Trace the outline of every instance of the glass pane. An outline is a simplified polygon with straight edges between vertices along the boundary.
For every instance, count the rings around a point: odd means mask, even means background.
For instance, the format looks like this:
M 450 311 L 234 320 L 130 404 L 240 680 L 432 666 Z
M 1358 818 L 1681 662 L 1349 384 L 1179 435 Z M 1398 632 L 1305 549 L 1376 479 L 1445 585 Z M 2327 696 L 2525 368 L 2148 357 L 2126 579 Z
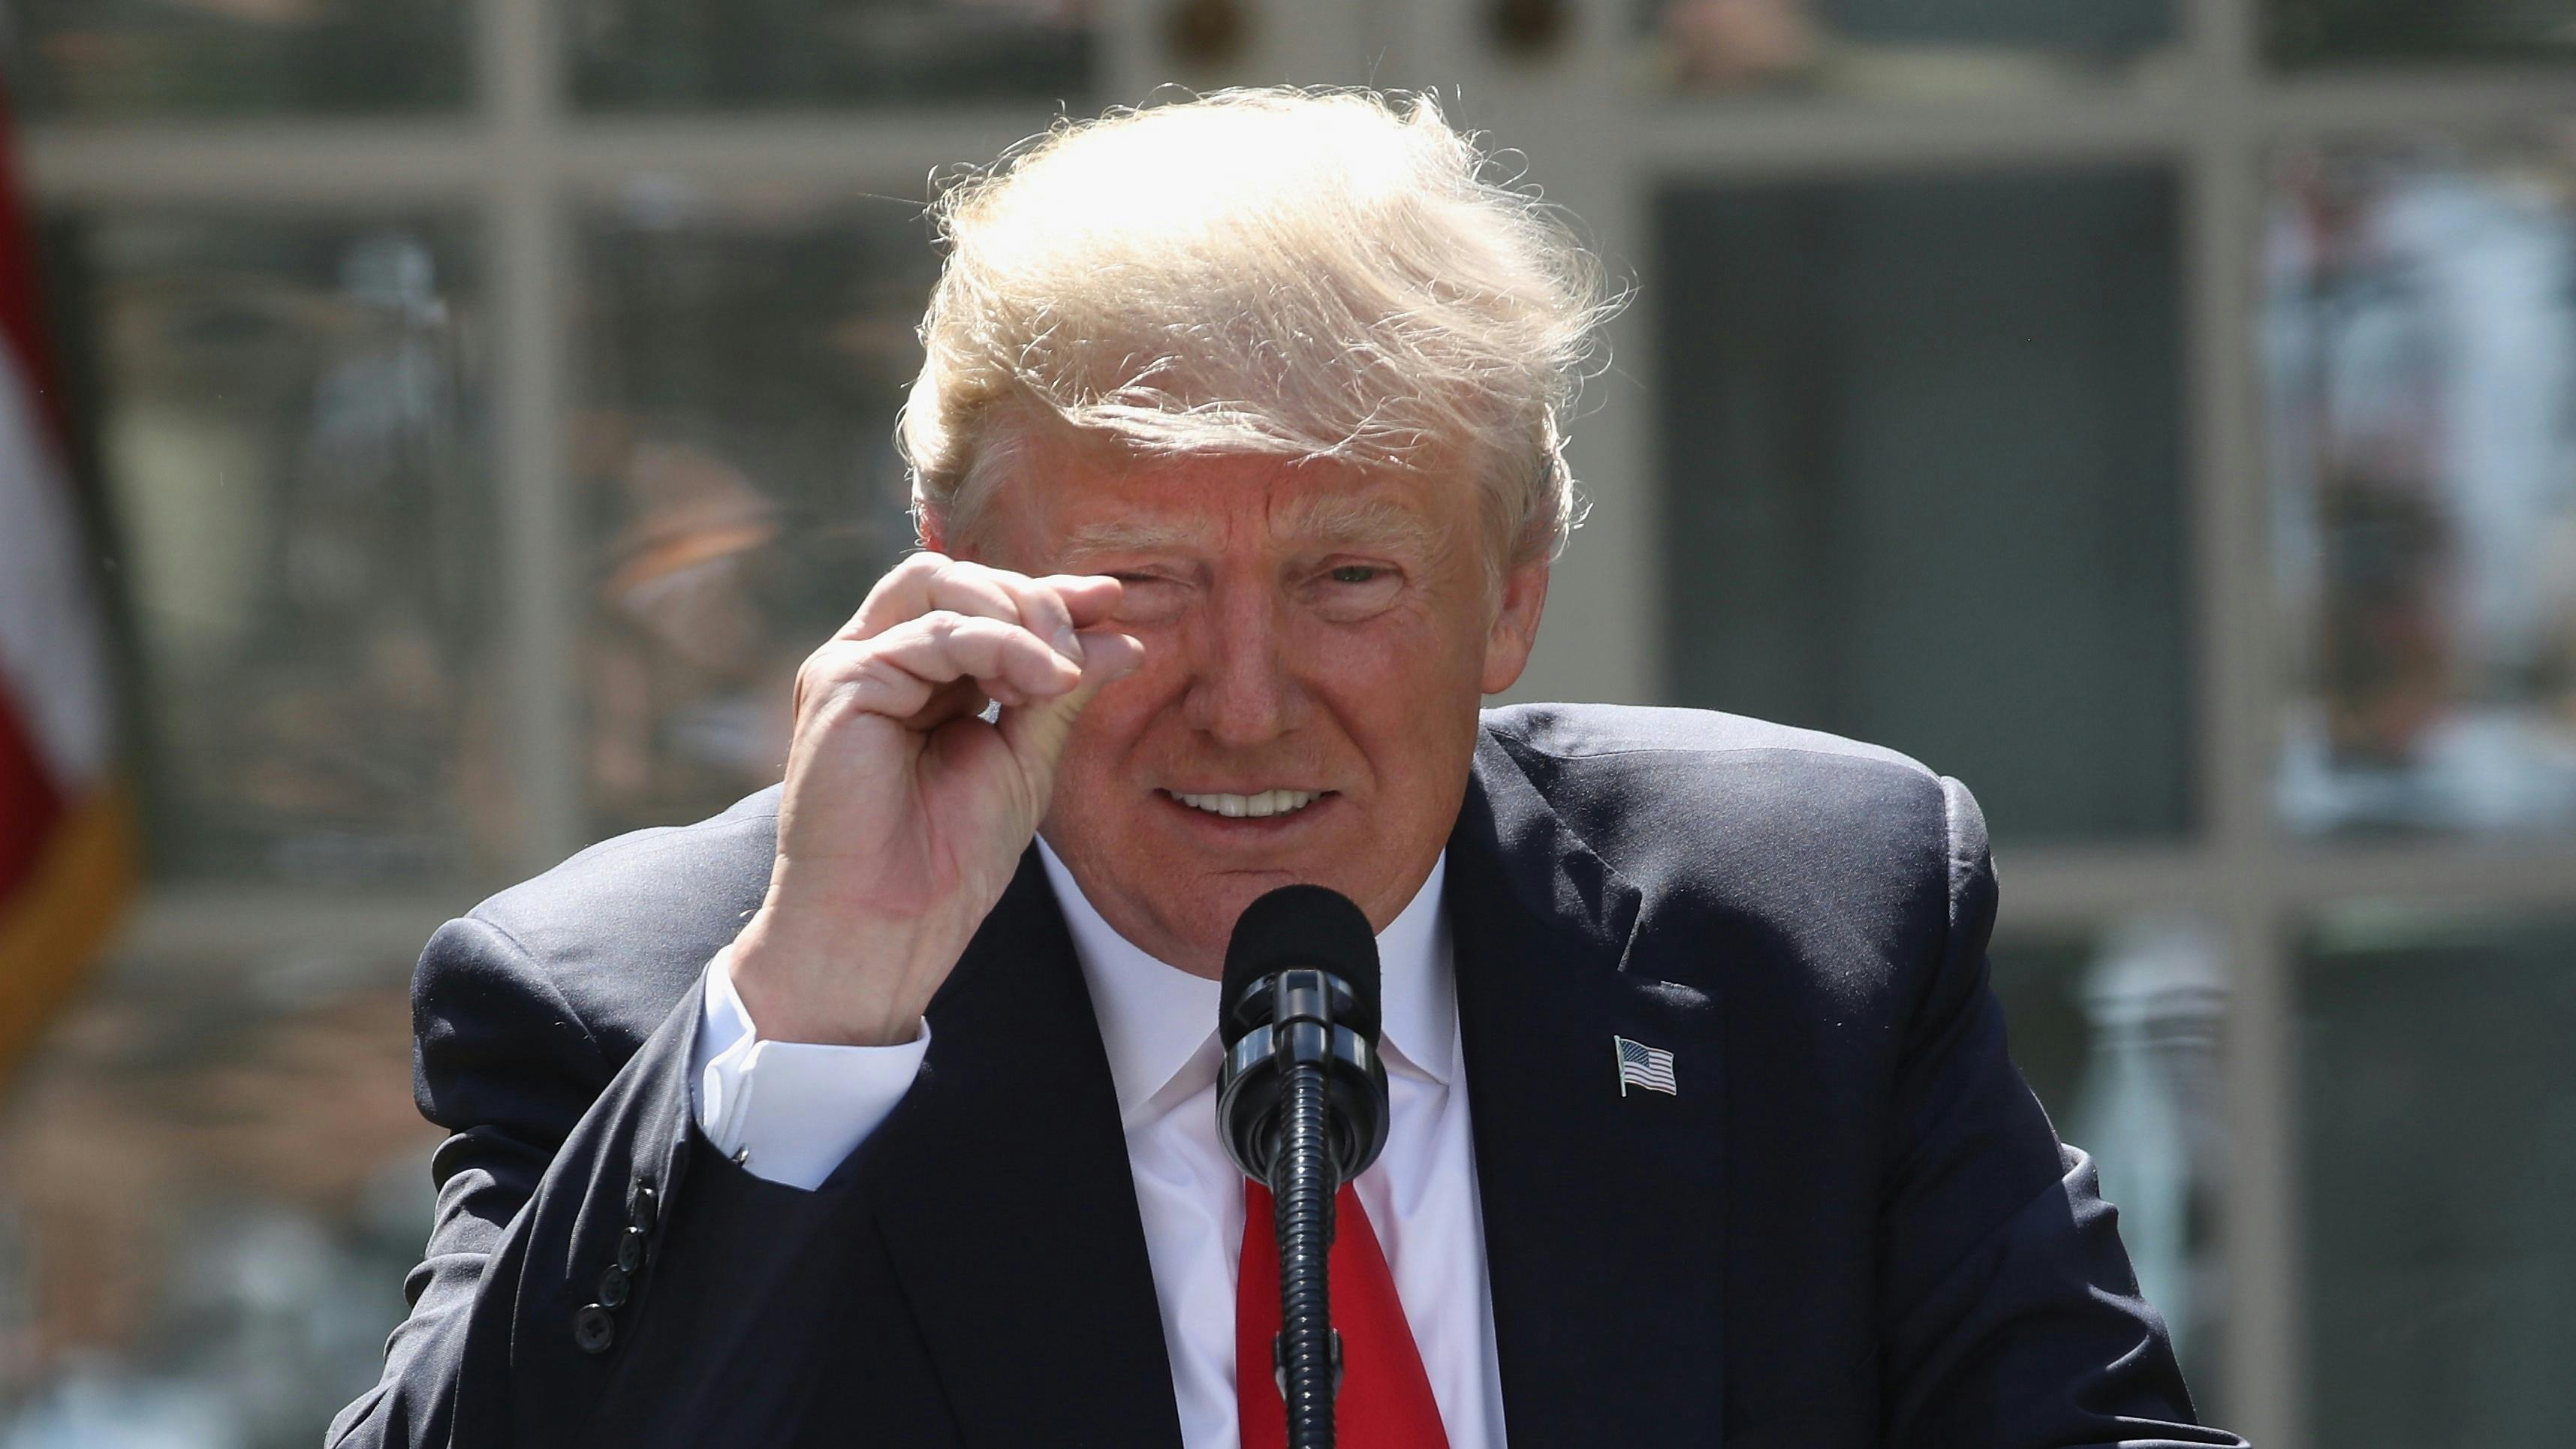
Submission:
M 1078 98 L 1090 85 L 1094 41 L 1092 0 L 567 0 L 574 95 L 583 107 L 603 109 L 746 108 L 840 104 L 949 104 L 1018 96 L 1054 107 L 1061 98 Z
M 505 862 L 510 831 L 489 648 L 495 531 L 467 347 L 475 289 L 458 228 L 433 222 L 280 222 L 176 215 L 101 219 L 56 227 L 57 309 L 111 502 L 115 560 L 140 666 L 138 716 L 155 865 L 165 874 L 346 883 L 455 878 Z
M 2283 723 L 2279 811 L 2296 832 L 2378 829 L 2561 832 L 2576 830 L 2576 408 L 2576 151 L 2564 140 L 2472 150 L 2442 144 L 2287 152 L 2273 168 L 2261 341 L 2268 375 L 2275 568 L 2287 624 L 2289 704 Z
M 2399 63 L 2474 60 L 2561 62 L 2576 54 L 2576 3 L 2566 0 L 2287 0 L 2266 0 L 2264 12 L 2267 53 L 2276 64 L 2291 67 L 2357 62 Z
M 463 106 L 468 93 L 467 0 L 22 0 L 10 8 L 11 31 L 0 51 L 10 59 L 11 97 L 36 116 L 99 118 L 153 115 L 413 112 Z
M 894 416 L 921 358 L 914 332 L 937 268 L 917 208 L 735 193 L 719 199 L 654 184 L 585 218 L 578 465 L 591 554 L 592 597 L 585 643 L 589 794 L 600 831 L 695 818 L 780 778 L 795 667 L 854 611 L 869 586 L 912 542 L 905 471 L 893 446 Z
M 2188 790 L 2175 186 L 2163 172 L 1833 182 L 1669 191 L 1658 203 L 1662 431 L 1666 504 L 1666 652 L 1677 702 L 1788 721 L 1892 745 L 1971 783 L 2000 837 L 2169 835 L 2187 824 Z
M 2559 1442 L 2576 1410 L 2576 1321 L 2565 1308 L 2576 1295 L 2576 1248 L 2567 1230 L 2576 1184 L 2576 919 L 2495 919 L 2356 908 L 2329 916 L 2304 944 L 2298 968 L 2305 1269 L 2311 1442 L 2341 1446 L 2532 1445 Z
M 1665 88 L 1711 92 L 1806 89 L 1894 98 L 1991 100 L 2110 85 L 2148 83 L 2183 64 L 2174 0 L 1896 0 L 1632 0 L 1648 42 L 1644 61 L 1655 84 Z
M 2064 1140 L 2086 1150 L 2098 1164 L 2103 1195 L 2119 1209 L 2119 1229 L 2147 1298 L 2166 1318 L 2197 1401 L 2205 1412 L 2225 1394 L 2218 1379 L 2227 1302 L 2215 1220 L 2227 1160 L 2218 1044 L 2228 995 L 2223 950 L 2206 924 L 2190 916 L 2150 914 L 2121 921 L 2085 940 L 2002 944 L 1992 952 L 1993 985 L 2006 1013 L 2013 1058 Z
M 18 1449 L 95 1445 L 299 1449 L 318 1443 L 332 1414 L 378 1378 L 385 1335 L 407 1312 L 400 1284 L 426 1239 L 433 1209 L 427 1157 L 439 1134 L 419 1117 L 409 1094 L 408 956 L 349 960 L 309 956 L 285 963 L 196 956 L 117 962 L 49 1032 L 46 1046 L 14 1081 L 0 1143 L 0 1327 L 10 1351 L 0 1355 L 0 1441 Z

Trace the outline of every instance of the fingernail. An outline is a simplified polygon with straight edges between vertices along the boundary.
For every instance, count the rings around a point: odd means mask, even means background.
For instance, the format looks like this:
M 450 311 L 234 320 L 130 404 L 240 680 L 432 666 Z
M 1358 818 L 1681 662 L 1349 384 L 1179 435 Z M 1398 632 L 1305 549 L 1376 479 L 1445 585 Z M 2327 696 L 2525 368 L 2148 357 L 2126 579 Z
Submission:
M 1078 668 L 1085 664 L 1085 652 L 1077 633 L 1071 625 L 1067 624 L 1059 629 L 1054 640 L 1054 647 Z

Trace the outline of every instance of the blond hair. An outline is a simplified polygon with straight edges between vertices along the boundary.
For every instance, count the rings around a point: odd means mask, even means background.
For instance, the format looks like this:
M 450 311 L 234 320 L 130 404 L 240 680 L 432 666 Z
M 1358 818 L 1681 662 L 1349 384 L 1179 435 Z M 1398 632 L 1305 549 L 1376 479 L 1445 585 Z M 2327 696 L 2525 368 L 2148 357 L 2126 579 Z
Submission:
M 1036 429 L 1058 424 L 1150 456 L 1243 452 L 1401 469 L 1461 462 L 1485 482 L 1492 557 L 1518 562 L 1554 552 L 1580 517 L 1564 455 L 1564 422 L 1611 311 L 1600 265 L 1553 208 L 1504 179 L 1477 140 L 1450 127 L 1432 96 L 1285 87 L 1239 90 L 1058 125 L 945 188 L 932 211 L 949 255 L 919 332 L 927 355 L 898 423 L 919 517 L 952 537 L 962 533 Z

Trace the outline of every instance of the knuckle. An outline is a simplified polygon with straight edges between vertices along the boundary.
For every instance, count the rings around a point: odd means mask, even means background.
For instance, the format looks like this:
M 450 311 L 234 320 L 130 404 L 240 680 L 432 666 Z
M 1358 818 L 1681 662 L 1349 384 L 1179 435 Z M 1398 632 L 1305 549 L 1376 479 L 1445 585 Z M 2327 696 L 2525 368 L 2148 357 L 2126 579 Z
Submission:
M 808 656 L 799 673 L 800 684 L 815 688 L 828 688 L 857 677 L 882 647 L 874 640 L 863 643 L 836 643 Z
M 1071 619 L 1071 610 L 1058 589 L 1043 583 L 1031 581 L 1027 597 L 1050 622 L 1059 622 Z
M 806 714 L 810 727 L 829 733 L 854 718 L 868 713 L 868 682 L 861 676 L 848 676 L 836 679 L 816 691 L 809 699 Z
M 847 668 L 848 650 L 836 643 L 826 645 L 810 653 L 799 665 L 795 677 L 795 686 L 800 699 L 828 686 L 839 673 Z

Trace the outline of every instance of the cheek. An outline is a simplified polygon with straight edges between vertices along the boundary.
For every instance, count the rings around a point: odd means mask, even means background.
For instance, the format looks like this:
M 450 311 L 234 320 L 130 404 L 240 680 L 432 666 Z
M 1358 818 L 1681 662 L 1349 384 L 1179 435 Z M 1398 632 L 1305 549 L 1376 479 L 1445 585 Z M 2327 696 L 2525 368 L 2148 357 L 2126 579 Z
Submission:
M 1354 683 L 1364 682 L 1374 694 L 1396 700 L 1445 699 L 1463 684 L 1471 684 L 1480 671 L 1483 650 L 1480 632 L 1462 626 L 1465 620 L 1432 607 L 1398 608 L 1355 628 L 1318 624 L 1304 631 L 1304 657 L 1321 667 L 1315 673 Z
M 1404 773 L 1431 746 L 1459 733 L 1455 721 L 1464 718 L 1472 735 L 1474 711 L 1482 696 L 1480 681 L 1481 650 L 1466 645 L 1454 630 L 1408 625 L 1404 627 L 1332 631 L 1317 642 L 1301 675 L 1354 742 L 1375 761 L 1381 776 Z
M 1161 718 L 1171 712 L 1179 697 L 1178 674 L 1171 668 L 1167 650 L 1152 656 L 1137 672 L 1105 686 L 1076 720 L 1058 773 L 1058 794 L 1069 788 L 1084 794 L 1114 791 Z

